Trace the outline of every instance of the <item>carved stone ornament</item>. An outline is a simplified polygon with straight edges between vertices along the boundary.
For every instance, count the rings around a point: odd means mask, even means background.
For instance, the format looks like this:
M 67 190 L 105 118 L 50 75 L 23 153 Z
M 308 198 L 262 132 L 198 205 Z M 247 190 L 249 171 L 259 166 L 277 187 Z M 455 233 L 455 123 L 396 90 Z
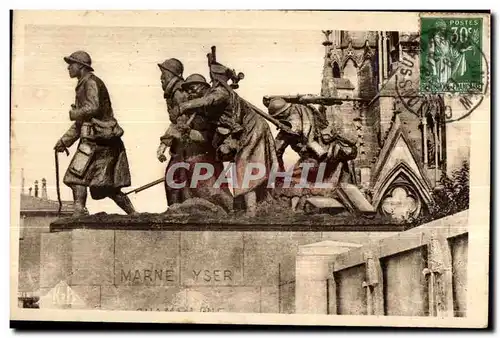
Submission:
M 342 57 L 338 54 L 342 53 L 334 45 L 334 47 L 330 49 L 330 56 L 331 64 L 332 68 L 335 62 L 339 65 L 339 67 L 343 64 L 341 58 Z M 342 69 L 341 70 L 342 72 Z
M 369 42 L 370 41 L 366 40 L 364 48 L 364 53 L 362 57 L 362 61 L 359 63 L 362 64 L 367 60 L 371 60 L 375 54 L 372 48 L 370 47 Z
M 415 217 L 420 214 L 422 204 L 418 195 L 414 189 L 408 184 L 400 183 L 394 185 L 386 194 L 382 200 L 380 205 L 380 209 L 382 213 L 400 221 L 405 221 Z
M 342 67 L 344 68 L 348 60 L 351 59 L 354 63 L 355 67 L 357 68 L 359 64 L 359 60 L 357 60 L 356 54 L 354 49 L 352 45 L 352 41 L 349 41 L 348 46 L 347 48 L 343 50 L 343 54 Z

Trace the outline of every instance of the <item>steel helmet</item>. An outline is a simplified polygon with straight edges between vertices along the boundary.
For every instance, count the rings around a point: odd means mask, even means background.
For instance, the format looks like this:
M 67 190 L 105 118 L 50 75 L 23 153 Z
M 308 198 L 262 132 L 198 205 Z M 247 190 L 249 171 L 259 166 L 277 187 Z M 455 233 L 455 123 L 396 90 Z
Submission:
M 183 73 L 184 69 L 182 62 L 175 58 L 171 58 L 166 60 L 162 63 L 158 65 L 160 69 L 168 71 L 176 76 L 181 77 Z
M 279 98 L 275 98 L 270 101 L 268 108 L 269 114 L 273 117 L 274 117 L 282 113 L 292 105 L 284 100 L 285 99 Z
M 207 82 L 205 78 L 205 77 L 200 74 L 195 73 L 188 76 L 184 82 L 182 83 L 182 87 L 184 88 L 189 85 L 192 84 L 203 84 L 207 86 L 210 86 Z
M 63 58 L 65 62 L 69 64 L 73 63 L 77 63 L 82 65 L 86 67 L 92 71 L 94 70 L 91 66 L 92 63 L 90 55 L 87 52 L 83 51 L 77 51 L 68 56 Z

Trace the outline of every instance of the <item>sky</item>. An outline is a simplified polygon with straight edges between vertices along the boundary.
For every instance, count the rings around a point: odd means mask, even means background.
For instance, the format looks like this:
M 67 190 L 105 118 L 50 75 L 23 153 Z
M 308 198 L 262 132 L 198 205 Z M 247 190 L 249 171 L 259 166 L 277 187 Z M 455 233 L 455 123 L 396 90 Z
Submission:
M 217 47 L 217 58 L 219 62 L 245 74 L 245 79 L 240 82 L 239 95 L 265 111 L 262 101 L 263 95 L 320 93 L 324 48 L 321 44 L 325 36 L 320 31 L 207 29 L 138 27 L 44 26 L 26 26 L 24 38 L 24 70 L 19 82 L 12 84 L 19 89 L 19 100 L 15 100 L 16 114 L 12 116 L 12 149 L 20 159 L 20 167 L 12 170 L 24 170 L 26 193 L 35 180 L 47 179 L 49 199 L 56 199 L 53 145 L 71 125 L 68 114 L 71 105 L 74 101 L 74 88 L 77 80 L 69 78 L 63 57 L 77 50 L 85 50 L 91 55 L 95 72 L 105 83 L 110 93 L 115 116 L 126 132 L 123 137 L 131 170 L 132 186 L 123 190 L 128 191 L 162 177 L 167 164 L 158 162 L 156 152 L 160 137 L 168 126 L 168 116 L 160 82 L 160 71 L 157 64 L 173 56 L 183 61 L 185 69 L 184 76 L 197 72 L 209 78 L 206 56 L 213 44 Z M 163 185 L 159 185 L 140 193 L 129 195 L 137 210 L 141 212 L 164 212 L 167 206 Z M 88 207 L 90 212 L 123 213 L 111 200 L 92 201 L 89 195 Z M 76 143 L 70 150 L 70 157 L 60 153 L 61 196 L 66 200 L 72 200 L 71 190 L 62 183 L 62 178 L 76 147 Z M 285 161 L 290 164 L 296 160 L 296 155 L 289 149 L 285 155 Z M 11 182 L 13 188 L 19 187 L 22 182 Z M 272 127 L 273 135 L 277 133 L 276 128 Z

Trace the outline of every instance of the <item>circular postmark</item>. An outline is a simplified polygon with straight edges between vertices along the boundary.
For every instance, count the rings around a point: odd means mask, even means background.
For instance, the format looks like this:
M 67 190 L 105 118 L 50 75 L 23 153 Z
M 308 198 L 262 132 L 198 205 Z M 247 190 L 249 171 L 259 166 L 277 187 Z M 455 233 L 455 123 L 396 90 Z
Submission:
M 480 40 L 472 29 L 468 30 L 463 30 L 455 37 L 454 32 L 443 30 L 447 23 L 438 19 L 435 26 L 421 30 L 419 37 L 420 41 L 420 54 L 406 54 L 394 75 L 396 93 L 398 98 L 407 111 L 421 117 L 431 114 L 441 114 L 445 123 L 458 121 L 468 117 L 483 101 L 489 87 L 489 75 L 487 58 L 479 44 Z M 468 60 L 476 61 L 475 63 L 467 64 Z M 416 81 L 415 74 L 419 75 Z

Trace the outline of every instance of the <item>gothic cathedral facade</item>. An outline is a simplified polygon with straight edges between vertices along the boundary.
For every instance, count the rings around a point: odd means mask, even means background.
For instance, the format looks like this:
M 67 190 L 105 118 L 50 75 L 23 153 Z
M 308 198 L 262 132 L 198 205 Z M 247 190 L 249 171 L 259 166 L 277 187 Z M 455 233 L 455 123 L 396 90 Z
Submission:
M 468 152 L 453 146 L 453 140 L 458 132 L 445 123 L 442 104 L 422 97 L 417 90 L 405 88 L 408 83 L 418 90 L 419 78 L 419 38 L 417 33 L 370 31 L 323 31 L 326 38 L 323 43 L 325 50 L 321 95 L 342 98 L 343 105 L 327 108 L 327 115 L 342 128 L 356 134 L 358 150 L 358 157 L 355 161 L 356 183 L 379 213 L 403 220 L 416 216 L 428 210 L 433 201 L 432 190 L 438 188 L 442 173 L 448 173 L 458 165 L 457 159 L 468 157 Z M 453 158 L 451 167 L 448 158 Z

